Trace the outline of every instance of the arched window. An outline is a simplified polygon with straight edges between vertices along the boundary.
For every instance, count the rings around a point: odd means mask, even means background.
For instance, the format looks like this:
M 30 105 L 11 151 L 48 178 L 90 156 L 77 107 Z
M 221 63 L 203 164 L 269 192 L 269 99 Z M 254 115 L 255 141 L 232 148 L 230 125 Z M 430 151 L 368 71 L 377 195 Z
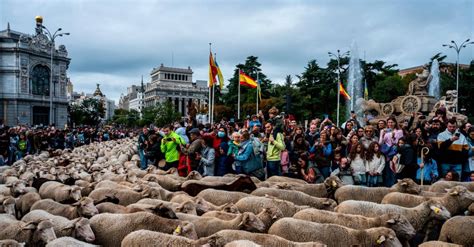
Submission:
M 50 69 L 47 67 L 43 65 L 38 65 L 33 68 L 30 78 L 31 90 L 32 94 L 37 95 L 44 95 L 49 96 L 50 87 L 49 82 L 50 84 Z

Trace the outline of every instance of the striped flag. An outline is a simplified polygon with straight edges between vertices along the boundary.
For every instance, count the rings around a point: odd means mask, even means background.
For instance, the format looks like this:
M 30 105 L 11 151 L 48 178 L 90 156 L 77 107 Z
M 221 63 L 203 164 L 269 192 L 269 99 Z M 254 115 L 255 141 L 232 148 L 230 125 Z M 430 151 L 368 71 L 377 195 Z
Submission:
M 239 81 L 240 85 L 252 88 L 257 88 L 258 86 L 257 82 L 252 78 L 244 73 L 245 72 L 240 71 L 239 77 Z
M 339 83 L 339 92 L 346 100 L 350 100 L 351 98 L 351 96 L 347 93 L 342 84 L 343 83 Z
M 223 89 L 224 85 L 224 79 L 222 73 L 218 64 L 216 60 L 217 59 L 214 59 L 214 63 L 217 69 L 217 77 L 219 82 L 219 86 L 221 90 Z
M 218 73 L 218 69 L 215 63 L 215 60 L 213 59 L 212 52 L 210 52 L 209 59 L 209 84 L 208 82 L 209 87 L 211 87 L 217 82 L 216 77 L 216 76 Z

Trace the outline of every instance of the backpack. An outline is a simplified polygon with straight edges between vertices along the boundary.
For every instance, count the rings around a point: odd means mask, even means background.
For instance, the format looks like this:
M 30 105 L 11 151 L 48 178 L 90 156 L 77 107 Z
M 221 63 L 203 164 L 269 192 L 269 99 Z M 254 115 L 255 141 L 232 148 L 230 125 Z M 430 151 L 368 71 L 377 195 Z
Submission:
M 265 147 L 264 146 L 260 141 L 258 138 L 252 137 L 251 138 L 251 144 L 253 148 L 253 152 L 256 157 L 259 157 L 263 155 Z

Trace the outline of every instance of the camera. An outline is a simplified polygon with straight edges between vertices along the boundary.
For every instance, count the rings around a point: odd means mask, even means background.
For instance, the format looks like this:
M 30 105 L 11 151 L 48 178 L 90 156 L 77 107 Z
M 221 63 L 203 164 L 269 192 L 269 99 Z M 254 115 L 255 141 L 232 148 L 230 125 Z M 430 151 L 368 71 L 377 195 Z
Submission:
M 169 141 L 168 142 L 173 140 L 171 139 L 173 138 L 167 137 L 169 138 L 165 138 L 165 141 Z

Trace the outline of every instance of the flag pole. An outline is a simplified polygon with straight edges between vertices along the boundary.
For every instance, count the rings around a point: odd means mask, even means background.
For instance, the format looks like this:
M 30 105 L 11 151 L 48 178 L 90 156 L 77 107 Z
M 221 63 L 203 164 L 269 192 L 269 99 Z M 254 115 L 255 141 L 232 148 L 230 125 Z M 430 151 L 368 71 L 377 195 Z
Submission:
M 211 91 L 212 85 L 211 87 L 212 79 L 210 75 L 209 80 L 209 85 L 208 83 L 209 89 L 208 106 L 208 119 L 209 123 L 213 123 L 211 121 L 211 112 L 212 104 L 211 100 L 212 98 Z M 209 49 L 211 55 L 212 53 L 211 48 L 212 44 L 213 43 L 209 43 Z M 211 66 L 211 64 L 208 65 Z M 211 75 L 211 74 L 212 73 L 208 74 Z M 209 70 L 211 69 L 210 67 Z
M 214 82 L 212 89 L 212 110 L 211 114 L 212 118 L 211 117 L 212 121 L 211 124 L 215 123 L 214 122 L 214 118 L 215 104 L 215 84 Z M 216 53 L 214 53 L 214 60 L 216 60 Z
M 257 90 L 256 99 L 256 113 L 258 116 L 259 104 L 259 90 L 261 90 L 259 80 L 259 73 L 257 70 L 257 88 L 256 92 Z
M 238 110 L 237 108 L 238 114 L 237 119 L 240 119 L 240 69 L 238 69 L 238 101 L 237 106 L 238 104 Z

